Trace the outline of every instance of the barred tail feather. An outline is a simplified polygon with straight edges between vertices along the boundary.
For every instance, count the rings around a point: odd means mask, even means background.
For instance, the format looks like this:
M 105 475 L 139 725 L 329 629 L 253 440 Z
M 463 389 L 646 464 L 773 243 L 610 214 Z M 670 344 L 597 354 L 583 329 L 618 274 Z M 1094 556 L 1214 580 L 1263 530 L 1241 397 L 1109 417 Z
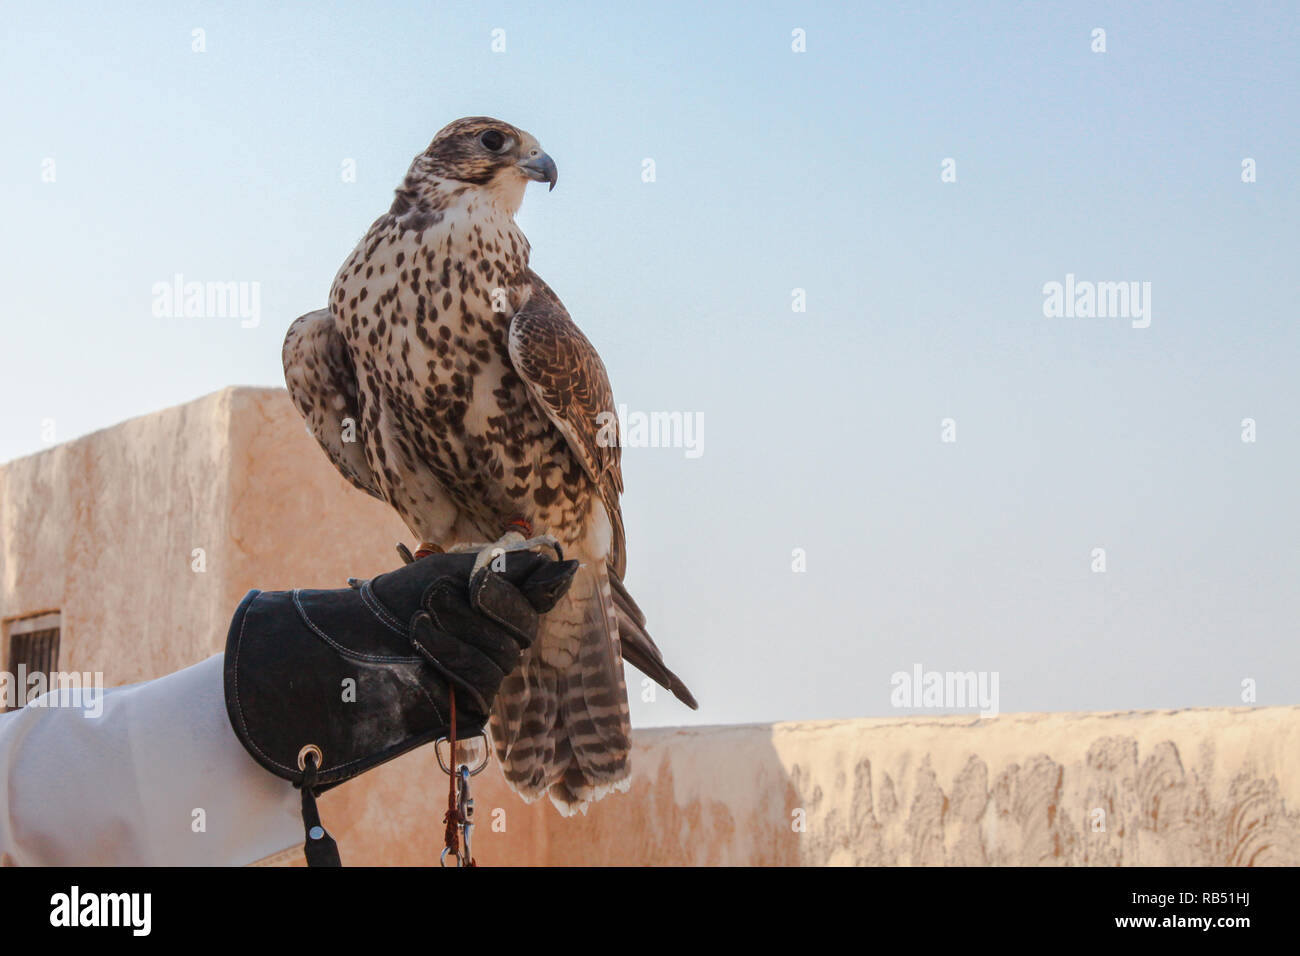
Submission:
M 543 618 L 538 638 L 523 660 L 519 670 L 506 677 L 493 708 L 492 735 L 506 781 L 526 800 L 533 801 L 546 792 L 563 815 L 571 815 L 614 790 L 626 790 L 629 782 L 631 734 L 619 638 L 619 619 L 607 568 L 602 560 L 580 568 L 565 598 Z

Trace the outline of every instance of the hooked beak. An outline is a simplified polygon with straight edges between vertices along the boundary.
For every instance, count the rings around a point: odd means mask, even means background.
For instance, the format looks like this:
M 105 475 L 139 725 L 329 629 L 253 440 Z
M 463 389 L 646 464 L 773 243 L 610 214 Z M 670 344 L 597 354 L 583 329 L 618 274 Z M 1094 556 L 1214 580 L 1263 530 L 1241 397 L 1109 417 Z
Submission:
M 549 191 L 554 189 L 557 179 L 558 173 L 556 165 L 549 155 L 540 150 L 517 164 L 518 168 L 534 181 L 549 183 Z

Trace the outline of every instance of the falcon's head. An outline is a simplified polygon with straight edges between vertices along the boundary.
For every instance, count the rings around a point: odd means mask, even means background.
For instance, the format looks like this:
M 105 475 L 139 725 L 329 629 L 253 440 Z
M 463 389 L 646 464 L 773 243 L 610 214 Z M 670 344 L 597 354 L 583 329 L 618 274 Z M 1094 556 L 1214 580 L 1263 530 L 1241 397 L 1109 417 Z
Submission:
M 441 178 L 488 190 L 513 213 L 522 201 L 524 189 L 529 181 L 547 182 L 553 190 L 557 179 L 557 167 L 531 134 L 498 120 L 487 117 L 468 117 L 450 123 L 439 132 L 418 161 L 429 172 Z

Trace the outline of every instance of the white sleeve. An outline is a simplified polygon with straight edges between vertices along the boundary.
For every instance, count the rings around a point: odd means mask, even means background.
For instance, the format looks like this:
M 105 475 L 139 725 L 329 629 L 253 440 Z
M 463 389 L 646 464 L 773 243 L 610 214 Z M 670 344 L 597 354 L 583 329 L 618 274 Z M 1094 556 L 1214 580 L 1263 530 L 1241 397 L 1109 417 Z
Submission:
M 55 706 L 61 693 L 53 692 L 17 711 L 0 717 L 0 862 L 19 865 L 245 865 L 303 843 L 300 795 L 291 784 L 265 771 L 246 753 L 230 726 L 223 697 L 223 654 L 183 670 L 149 682 L 109 689 L 79 706 Z M 65 689 L 62 704 L 76 703 Z

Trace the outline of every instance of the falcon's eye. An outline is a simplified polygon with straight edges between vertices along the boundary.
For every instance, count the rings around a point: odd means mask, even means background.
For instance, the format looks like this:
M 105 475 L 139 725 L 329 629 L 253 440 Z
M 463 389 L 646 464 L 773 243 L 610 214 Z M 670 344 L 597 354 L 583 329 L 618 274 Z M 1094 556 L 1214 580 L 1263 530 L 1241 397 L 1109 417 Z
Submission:
M 480 142 L 485 148 L 491 152 L 497 152 L 503 148 L 506 142 L 506 137 L 500 132 L 496 130 L 486 130 L 480 137 Z

